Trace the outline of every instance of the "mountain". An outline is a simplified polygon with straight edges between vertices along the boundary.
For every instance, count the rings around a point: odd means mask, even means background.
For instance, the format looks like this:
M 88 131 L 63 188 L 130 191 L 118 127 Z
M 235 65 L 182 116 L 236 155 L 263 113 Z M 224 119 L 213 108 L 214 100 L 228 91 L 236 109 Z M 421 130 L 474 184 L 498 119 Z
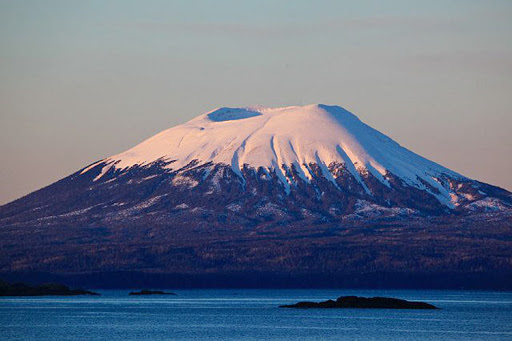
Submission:
M 432 273 L 455 272 L 465 274 L 491 273 L 498 275 L 512 271 L 512 194 L 503 189 L 470 179 L 413 153 L 361 121 L 353 114 L 340 107 L 320 104 L 279 108 L 220 108 L 162 132 L 126 151 L 94 163 L 51 185 L 0 208 L 0 272 L 38 272 L 60 274 L 106 273 L 115 271 L 190 275 L 248 273 L 303 275 L 320 274 L 326 278 L 382 271 L 386 273 Z

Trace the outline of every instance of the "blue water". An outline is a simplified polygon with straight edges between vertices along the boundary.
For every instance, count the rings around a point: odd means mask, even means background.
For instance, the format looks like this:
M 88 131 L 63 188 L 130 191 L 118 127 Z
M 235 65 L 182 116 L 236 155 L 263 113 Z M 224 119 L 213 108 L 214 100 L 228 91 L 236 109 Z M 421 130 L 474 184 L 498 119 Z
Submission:
M 419 340 L 512 340 L 512 293 L 494 292 L 393 290 L 176 290 L 177 296 L 139 297 L 128 297 L 128 291 L 105 291 L 98 297 L 48 297 L 26 298 L 0 298 L 0 340 L 110 340 L 200 340 L 205 339 L 222 340 L 226 339 L 239 340 Z M 281 309 L 277 306 L 305 300 L 324 300 L 342 295 L 385 296 L 424 301 L 439 306 L 442 310 L 401 310 L 323 309 L 309 310 Z

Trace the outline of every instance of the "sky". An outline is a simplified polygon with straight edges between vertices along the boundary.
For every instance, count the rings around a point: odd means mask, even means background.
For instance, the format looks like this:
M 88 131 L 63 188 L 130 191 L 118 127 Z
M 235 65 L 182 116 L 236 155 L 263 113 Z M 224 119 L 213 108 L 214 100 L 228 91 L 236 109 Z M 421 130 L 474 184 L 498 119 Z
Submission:
M 512 190 L 512 1 L 435 0 L 431 1 L 286 1 L 282 0 L 258 1 L 147 1 L 0 0 L 0 205 L 52 183 L 95 161 L 123 151 L 160 131 L 222 106 L 282 106 L 320 103 L 340 105 L 356 114 L 364 122 L 386 134 L 407 148 L 466 176 Z

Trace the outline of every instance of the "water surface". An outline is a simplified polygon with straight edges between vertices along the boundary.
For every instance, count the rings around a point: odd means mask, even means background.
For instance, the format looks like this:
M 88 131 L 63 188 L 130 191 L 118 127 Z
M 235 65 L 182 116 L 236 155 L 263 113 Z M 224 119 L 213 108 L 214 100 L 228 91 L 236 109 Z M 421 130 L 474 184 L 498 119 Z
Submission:
M 256 340 L 260 339 L 285 340 L 412 340 L 512 340 L 512 292 L 433 291 L 411 290 L 288 290 L 174 290 L 179 296 L 128 296 L 128 291 L 99 291 L 103 296 L 12 298 L 0 298 L 0 340 L 129 340 L 192 340 L 209 339 Z M 442 310 L 332 309 L 299 310 L 277 308 L 282 304 L 289 304 L 305 300 L 319 301 L 337 297 L 343 295 L 384 296 L 423 301 L 439 306 Z

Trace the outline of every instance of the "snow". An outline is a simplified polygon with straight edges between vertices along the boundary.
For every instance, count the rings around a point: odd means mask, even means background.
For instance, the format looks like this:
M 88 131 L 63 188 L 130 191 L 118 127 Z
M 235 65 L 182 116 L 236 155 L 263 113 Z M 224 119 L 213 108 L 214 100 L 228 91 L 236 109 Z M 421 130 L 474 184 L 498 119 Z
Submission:
M 155 204 L 161 199 L 166 196 L 168 195 L 166 194 L 161 195 L 155 196 L 149 199 L 144 201 L 139 204 L 132 207 L 132 209 L 134 209 L 138 210 L 147 208 Z
M 511 208 L 510 207 L 500 200 L 495 198 L 485 198 L 471 203 L 467 205 L 470 210 L 484 209 L 484 210 L 488 212 L 505 210 L 509 208 Z
M 324 176 L 336 185 L 335 178 L 328 166 L 335 164 L 344 164 L 348 170 L 363 186 L 367 193 L 371 194 L 360 175 L 368 171 L 388 187 L 386 176 L 389 171 L 407 184 L 430 192 L 437 197 L 439 201 L 448 206 L 453 207 L 452 196 L 453 190 L 444 187 L 437 179 L 443 175 L 458 179 L 466 179 L 460 175 L 420 156 L 401 146 L 388 137 L 360 121 L 356 116 L 341 107 L 318 104 L 277 108 L 254 107 L 238 108 L 220 108 L 197 117 L 181 125 L 165 130 L 128 150 L 102 161 L 106 164 L 95 180 L 100 178 L 113 167 L 119 169 L 147 165 L 159 160 L 172 161 L 167 167 L 174 170 L 179 170 L 194 160 L 199 161 L 198 165 L 209 163 L 231 165 L 236 174 L 243 178 L 241 170 L 245 164 L 255 168 L 262 167 L 266 170 L 274 170 L 288 193 L 293 182 L 287 175 L 283 166 L 290 167 L 294 164 L 301 178 L 309 180 L 312 176 L 308 167 L 309 163 L 315 163 L 319 165 Z M 428 184 L 440 192 L 435 195 L 424 183 Z M 98 164 L 93 164 L 81 173 L 87 172 Z
M 261 207 L 257 208 L 256 213 L 257 216 L 261 216 L 276 215 L 280 217 L 284 217 L 287 215 L 286 214 L 280 207 L 275 204 L 269 202 L 267 203 Z
M 172 179 L 172 181 L 173 185 L 178 186 L 183 186 L 188 188 L 192 188 L 197 186 L 200 183 L 195 180 L 189 177 L 178 175 Z
M 385 207 L 375 204 L 371 203 L 367 201 L 358 199 L 355 205 L 355 211 L 353 215 L 349 215 L 349 217 L 360 216 L 370 217 L 373 216 L 378 216 L 386 214 L 409 216 L 417 213 L 417 211 L 409 208 L 399 207 Z
M 243 207 L 239 204 L 232 203 L 232 204 L 227 205 L 226 208 L 231 211 L 235 212 L 239 212 L 242 208 Z
M 148 176 L 141 179 L 143 181 L 145 181 L 156 177 L 159 176 L 155 174 L 155 175 Z
M 57 216 L 59 217 L 69 217 L 79 215 L 81 215 L 87 212 L 97 206 L 100 206 L 98 205 L 94 205 L 96 206 L 92 206 L 82 209 L 73 211 L 63 214 Z

